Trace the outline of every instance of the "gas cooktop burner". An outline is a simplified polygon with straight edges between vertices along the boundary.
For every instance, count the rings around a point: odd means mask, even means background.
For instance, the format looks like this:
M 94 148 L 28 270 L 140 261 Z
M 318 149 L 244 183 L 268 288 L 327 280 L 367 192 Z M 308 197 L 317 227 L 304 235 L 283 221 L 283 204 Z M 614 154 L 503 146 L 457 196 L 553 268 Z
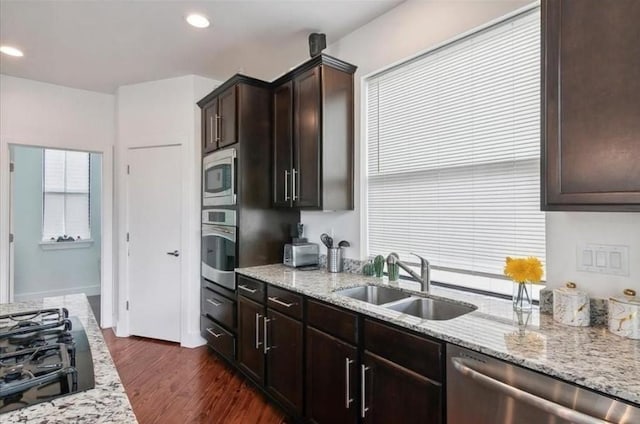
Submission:
M 0 413 L 6 412 L 65 395 L 92 388 L 94 384 L 93 364 L 87 338 L 81 323 L 74 317 L 69 317 L 67 309 L 59 308 L 9 314 L 0 316 Z

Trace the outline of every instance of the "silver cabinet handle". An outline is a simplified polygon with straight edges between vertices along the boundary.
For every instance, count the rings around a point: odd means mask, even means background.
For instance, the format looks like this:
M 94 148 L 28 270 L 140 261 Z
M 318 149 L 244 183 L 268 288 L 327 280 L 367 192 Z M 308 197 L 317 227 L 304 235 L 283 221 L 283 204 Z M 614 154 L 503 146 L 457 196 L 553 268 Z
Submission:
M 451 360 L 455 369 L 465 376 L 469 377 L 474 380 L 487 387 L 494 389 L 507 395 L 516 400 L 522 401 L 537 408 L 573 423 L 582 424 L 603 424 L 602 420 L 569 408 L 509 385 L 479 372 L 463 364 L 462 358 L 452 358 Z
M 255 346 L 256 350 L 259 350 L 259 346 L 262 344 L 259 340 L 259 323 L 261 317 L 262 317 L 259 313 L 255 313 Z
M 296 188 L 296 179 L 297 171 L 294 167 L 292 170 L 292 200 L 295 201 L 298 199 Z
M 218 307 L 222 305 L 222 304 L 213 300 L 214 299 L 207 298 L 206 301 L 207 302 L 211 304 L 216 307 Z
M 345 359 L 345 407 L 346 409 L 350 409 L 350 405 L 354 400 L 354 399 L 350 397 L 350 366 L 354 361 L 349 359 L 347 356 Z
M 361 366 L 361 391 L 362 389 L 361 398 L 361 418 L 365 418 L 366 413 L 369 409 L 366 405 L 366 399 L 365 401 L 366 393 L 366 371 L 370 369 L 371 368 L 367 367 L 363 364 Z
M 214 127 L 213 120 L 213 116 L 210 115 L 209 124 L 209 144 L 213 144 L 213 125 Z
M 238 287 L 252 294 L 256 293 L 257 291 L 257 289 L 252 289 L 247 286 L 243 285 L 239 285 Z
M 284 201 L 288 201 L 289 200 L 288 189 L 288 184 L 289 172 L 288 170 L 284 170 Z
M 266 354 L 271 349 L 268 345 L 268 340 L 267 342 L 268 336 L 268 326 L 267 328 L 268 322 L 269 322 L 273 320 L 266 317 L 263 320 L 263 330 L 264 334 L 263 339 L 263 353 Z
M 215 118 L 216 116 L 217 128 L 218 129 L 217 134 L 216 141 L 220 142 L 221 140 L 222 125 L 221 124 L 222 117 L 216 113 Z
M 268 297 L 268 300 L 274 303 L 278 304 L 287 308 L 289 308 L 297 304 L 298 303 L 286 303 L 280 300 L 276 297 Z
M 218 334 L 213 331 L 212 328 L 207 328 L 206 331 L 211 335 L 216 338 L 218 338 L 224 335 L 225 334 Z

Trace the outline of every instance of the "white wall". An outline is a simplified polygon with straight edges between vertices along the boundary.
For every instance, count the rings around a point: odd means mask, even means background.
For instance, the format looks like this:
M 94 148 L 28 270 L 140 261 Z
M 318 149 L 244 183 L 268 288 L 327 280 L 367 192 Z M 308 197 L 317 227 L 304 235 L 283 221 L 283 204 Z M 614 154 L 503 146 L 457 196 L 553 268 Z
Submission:
M 101 170 L 101 154 L 91 153 L 90 186 L 91 245 L 64 243 L 57 249 L 44 249 L 42 245 L 43 199 L 43 159 L 44 149 L 24 146 L 12 146 L 15 167 L 12 194 L 14 246 L 14 301 L 20 301 L 67 294 L 84 293 L 88 296 L 100 294 L 101 228 Z
M 361 169 L 365 169 L 361 154 L 364 143 L 364 131 L 359 125 L 361 121 L 361 86 L 363 77 L 418 54 L 419 53 L 527 5 L 530 1 L 409 1 L 402 4 L 330 45 L 326 52 L 334 56 L 358 66 L 355 76 L 355 138 L 356 142 L 355 157 L 356 166 L 355 175 L 355 210 L 351 212 L 301 212 L 301 221 L 306 225 L 306 235 L 312 242 L 319 242 L 320 233 L 332 231 L 335 239 L 345 239 L 351 242 L 351 248 L 345 250 L 345 256 L 352 258 L 366 258 L 365 238 L 360 224 L 363 205 L 363 181 Z
M 120 87 L 117 92 L 117 162 L 118 236 L 119 256 L 118 271 L 120 282 L 117 334 L 124 336 L 129 334 L 128 316 L 125 306 L 128 291 L 126 277 L 126 195 L 125 197 L 127 150 L 132 147 L 153 146 L 171 144 L 181 144 L 183 153 L 183 198 L 176 200 L 182 203 L 182 275 L 183 283 L 181 301 L 181 345 L 190 347 L 203 344 L 204 340 L 199 336 L 200 258 L 200 175 L 201 169 L 200 146 L 200 112 L 195 103 L 219 84 L 214 80 L 192 75 Z
M 8 76 L 0 74 L 0 302 L 9 301 L 8 265 L 9 249 L 8 239 L 9 227 L 9 144 L 20 144 L 36 146 L 72 149 L 103 153 L 103 195 L 102 212 L 103 222 L 101 283 L 102 281 L 102 311 L 112 310 L 113 270 L 112 256 L 113 160 L 113 149 L 115 138 L 115 97 L 112 95 L 75 89 Z M 105 313 L 102 318 L 102 326 L 111 327 L 111 316 Z
M 547 258 L 547 279 L 549 287 L 559 287 L 568 281 L 573 281 L 586 290 L 594 297 L 620 296 L 625 288 L 633 288 L 640 294 L 640 213 L 558 212 L 550 212 L 546 214 Z M 576 251 L 577 245 L 586 243 L 616 245 L 624 245 L 629 247 L 629 276 L 602 275 L 595 273 L 577 271 L 577 258 Z
M 311 241 L 318 242 L 321 233 L 333 230 L 334 239 L 348 239 L 353 245 L 344 253 L 347 257 L 364 259 L 366 255 L 365 217 L 362 212 L 366 201 L 362 191 L 365 182 L 362 177 L 364 162 L 362 151 L 364 144 L 364 129 L 360 127 L 362 78 L 405 59 L 528 5 L 530 1 L 408 1 L 344 37 L 328 47 L 327 53 L 359 66 L 355 77 L 356 209 L 352 212 L 301 212 L 301 219 L 306 227 L 306 234 Z M 619 293 L 623 288 L 630 287 L 640 292 L 640 213 L 557 213 L 547 213 L 547 282 L 549 287 L 558 287 L 568 280 L 573 280 L 595 297 L 605 297 Z M 585 243 L 617 244 L 629 246 L 630 275 L 626 277 L 605 276 L 576 271 L 576 244 Z

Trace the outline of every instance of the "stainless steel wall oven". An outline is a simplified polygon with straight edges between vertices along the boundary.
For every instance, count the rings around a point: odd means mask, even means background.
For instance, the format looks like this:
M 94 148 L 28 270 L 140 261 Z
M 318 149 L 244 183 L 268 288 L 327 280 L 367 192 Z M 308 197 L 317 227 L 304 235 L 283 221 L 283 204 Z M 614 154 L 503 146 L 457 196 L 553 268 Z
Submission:
M 231 290 L 235 290 L 235 283 L 234 270 L 236 266 L 236 245 L 237 241 L 236 210 L 218 209 L 207 209 L 202 211 L 202 234 L 201 257 L 201 266 L 202 276 L 208 280 Z

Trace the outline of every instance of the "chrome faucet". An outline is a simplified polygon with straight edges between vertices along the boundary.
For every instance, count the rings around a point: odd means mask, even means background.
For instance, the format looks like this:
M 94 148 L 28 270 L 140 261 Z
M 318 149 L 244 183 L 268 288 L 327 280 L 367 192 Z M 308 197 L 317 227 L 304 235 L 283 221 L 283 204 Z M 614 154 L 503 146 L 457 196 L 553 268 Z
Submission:
M 388 267 L 390 265 L 396 264 L 403 269 L 410 275 L 418 282 L 420 283 L 422 292 L 429 293 L 431 284 L 430 277 L 430 265 L 428 260 L 416 254 L 412 253 L 411 254 L 419 258 L 421 262 L 421 271 L 420 276 L 414 271 L 405 263 L 399 260 L 399 255 L 393 252 L 388 255 L 387 260 Z

